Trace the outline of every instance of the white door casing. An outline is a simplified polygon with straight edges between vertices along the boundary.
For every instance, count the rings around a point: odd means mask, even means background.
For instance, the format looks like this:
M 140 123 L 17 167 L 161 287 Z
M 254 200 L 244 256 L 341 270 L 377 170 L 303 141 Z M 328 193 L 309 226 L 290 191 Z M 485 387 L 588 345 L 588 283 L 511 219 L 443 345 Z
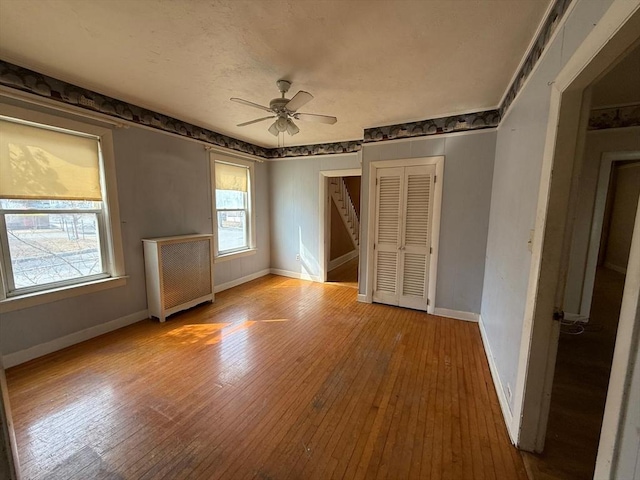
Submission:
M 389 167 L 377 169 L 376 174 L 374 253 L 374 274 L 373 301 L 427 311 L 430 257 L 436 166 L 431 165 Z

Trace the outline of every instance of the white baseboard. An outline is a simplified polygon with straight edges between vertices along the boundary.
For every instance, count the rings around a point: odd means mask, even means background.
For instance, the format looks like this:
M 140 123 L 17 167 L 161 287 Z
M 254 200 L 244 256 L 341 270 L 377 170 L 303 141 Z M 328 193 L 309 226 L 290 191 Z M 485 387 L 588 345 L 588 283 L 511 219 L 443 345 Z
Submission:
M 516 432 L 512 431 L 513 425 L 513 418 L 506 395 L 505 391 L 502 386 L 493 354 L 492 353 L 481 316 L 479 316 L 479 327 L 484 348 L 494 385 L 499 401 L 499 402 L 507 428 L 511 442 L 515 445 Z
M 372 302 L 371 298 L 367 297 L 369 296 L 365 294 L 358 294 L 357 297 L 357 301 L 361 303 L 372 303 Z
M 479 314 L 470 312 L 460 311 L 443 308 L 436 307 L 434 310 L 434 315 L 461 320 L 475 322 L 479 322 Z
M 359 253 L 358 249 L 353 250 L 333 260 L 329 261 L 328 266 L 328 271 L 331 271 L 336 268 L 340 266 L 357 257 Z
M 605 262 L 603 266 L 607 268 L 622 274 L 626 275 L 627 271 L 627 268 L 613 264 L 609 262 Z
M 214 293 L 218 293 L 261 277 L 267 275 L 271 273 L 270 269 L 265 269 L 249 275 L 244 276 L 240 278 L 227 282 L 214 286 Z
M 292 278 L 304 280 L 308 280 L 323 283 L 319 276 L 315 275 L 311 275 L 305 272 L 297 272 L 279 269 L 270 268 L 270 273 L 272 274 Z
M 5 368 L 9 368 L 56 351 L 118 329 L 148 318 L 148 310 L 143 310 L 126 316 L 79 331 L 36 346 L 2 356 L 2 362 Z

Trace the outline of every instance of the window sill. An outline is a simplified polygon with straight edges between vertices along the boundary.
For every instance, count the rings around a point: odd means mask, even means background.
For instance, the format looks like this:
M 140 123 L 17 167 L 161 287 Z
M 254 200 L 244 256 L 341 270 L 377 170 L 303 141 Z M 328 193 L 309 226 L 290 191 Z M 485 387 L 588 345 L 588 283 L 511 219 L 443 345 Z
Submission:
M 253 248 L 253 249 L 242 250 L 242 251 L 219 255 L 215 259 L 215 263 L 224 262 L 229 260 L 233 260 L 239 258 L 249 256 L 256 254 L 257 249 Z
M 126 285 L 128 276 L 120 276 L 88 282 L 80 284 L 72 285 L 44 291 L 21 295 L 0 300 L 0 313 L 4 313 L 24 309 L 38 305 L 54 302 L 63 299 L 87 294 L 107 289 L 114 288 Z

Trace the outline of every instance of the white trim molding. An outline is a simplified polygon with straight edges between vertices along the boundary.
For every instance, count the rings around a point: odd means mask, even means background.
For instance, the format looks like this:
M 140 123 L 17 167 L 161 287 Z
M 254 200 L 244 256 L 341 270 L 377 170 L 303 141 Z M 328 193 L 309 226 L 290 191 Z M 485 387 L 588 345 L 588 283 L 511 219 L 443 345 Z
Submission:
M 358 293 L 357 296 L 357 301 L 361 303 L 367 303 L 371 304 L 372 303 L 372 299 L 368 296 L 363 294 Z
M 6 313 L 60 300 L 64 299 L 96 292 L 107 289 L 119 287 L 126 285 L 128 275 L 123 277 L 107 278 L 84 283 L 71 285 L 63 287 L 13 297 L 9 297 L 0 301 L 0 313 Z
M 333 260 L 330 260 L 328 264 L 328 271 L 331 271 L 346 263 L 355 258 L 359 255 L 359 249 L 355 249 Z
M 614 351 L 596 463 L 594 479 L 637 479 L 640 447 L 640 415 L 637 400 L 639 377 L 638 373 L 640 340 L 640 279 L 640 200 L 636 214 L 629 259 Z
M 108 322 L 104 323 L 61 337 L 51 341 L 9 354 L 3 356 L 2 359 L 5 368 L 9 368 L 57 351 L 93 338 L 141 321 L 149 318 L 148 315 L 148 310 L 142 310 Z
M 315 275 L 311 275 L 305 272 L 297 272 L 280 269 L 271 268 L 269 271 L 271 274 L 297 279 L 323 283 L 323 280 L 319 276 Z
M 214 293 L 222 292 L 223 291 L 240 285 L 256 279 L 262 277 L 271 273 L 270 269 L 266 269 L 258 271 L 252 274 L 247 275 L 234 280 L 217 285 L 214 288 Z
M 466 321 L 475 322 L 479 322 L 480 315 L 477 313 L 462 311 L 455 310 L 437 307 L 435 307 L 434 310 L 433 315 L 449 318 Z
M 478 320 L 481 337 L 494 385 L 510 439 L 512 444 L 516 444 L 516 433 L 515 426 L 513 423 L 513 416 L 503 387 L 498 372 L 498 370 L 495 359 L 492 353 L 483 322 L 482 321 L 482 317 L 478 315 Z

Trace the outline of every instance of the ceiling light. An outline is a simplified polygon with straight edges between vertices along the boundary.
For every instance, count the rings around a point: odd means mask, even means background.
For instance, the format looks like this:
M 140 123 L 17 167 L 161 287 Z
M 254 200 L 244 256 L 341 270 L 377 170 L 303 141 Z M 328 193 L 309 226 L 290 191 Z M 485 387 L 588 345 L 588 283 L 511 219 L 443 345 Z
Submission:
M 294 123 L 291 119 L 287 119 L 287 132 L 292 136 L 296 134 L 300 131 L 299 129 Z
M 278 137 L 279 131 L 277 127 L 277 122 L 274 122 L 269 128 L 268 131 L 273 135 Z
M 278 131 L 281 132 L 287 131 L 287 118 L 284 116 L 279 116 L 275 122 L 275 125 Z

